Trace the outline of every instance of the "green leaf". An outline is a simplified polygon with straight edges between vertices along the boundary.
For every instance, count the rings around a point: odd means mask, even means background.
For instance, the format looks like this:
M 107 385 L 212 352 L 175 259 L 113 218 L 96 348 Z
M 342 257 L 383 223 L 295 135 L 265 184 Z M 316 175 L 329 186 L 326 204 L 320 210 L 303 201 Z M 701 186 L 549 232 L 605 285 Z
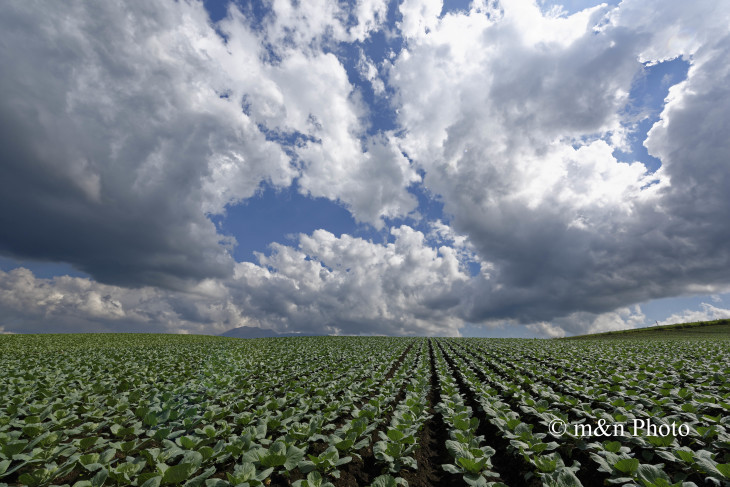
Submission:
M 465 474 L 463 477 L 464 482 L 471 487 L 490 487 L 487 481 L 484 476 L 475 474 Z
M 391 462 L 394 460 L 393 456 L 388 453 L 388 444 L 383 441 L 377 441 L 373 448 L 373 452 L 376 459 L 386 462 Z
M 447 450 L 452 457 L 457 458 L 468 455 L 467 446 L 453 440 L 446 440 L 446 446 Z
M 18 440 L 14 441 L 11 441 L 4 445 L 2 445 L 2 453 L 8 458 L 12 458 L 14 455 L 19 454 L 24 451 L 27 446 L 28 446 L 29 442 L 25 440 Z
M 187 481 L 183 485 L 183 487 L 200 487 L 204 484 L 206 479 L 207 479 L 216 473 L 216 466 L 211 466 L 199 475 Z
M 653 445 L 659 447 L 666 447 L 671 446 L 675 439 L 671 434 L 667 436 L 650 436 L 646 437 L 646 440 Z
M 109 474 L 107 469 L 102 468 L 92 477 L 91 482 L 92 487 L 102 487 L 105 482 Z
M 545 487 L 583 487 L 580 481 L 571 470 L 565 467 L 562 467 L 548 475 L 542 475 L 543 485 Z
M 101 439 L 100 437 L 88 437 L 81 439 L 79 443 L 81 449 L 85 451 L 89 449 L 97 443 L 97 441 Z
M 178 484 L 183 482 L 187 480 L 194 471 L 192 464 L 184 462 L 170 467 L 164 472 L 162 479 L 162 483 L 167 484 Z
M 478 473 L 482 470 L 485 465 L 485 461 L 479 461 L 464 457 L 461 457 L 456 460 L 457 465 L 461 466 L 465 470 L 470 473 L 474 474 Z
M 157 426 L 158 422 L 158 418 L 156 413 L 154 412 L 150 412 L 145 415 L 144 414 L 143 423 L 151 427 Z
M 690 450 L 686 450 L 680 449 L 675 451 L 675 454 L 683 461 L 690 464 L 694 462 L 694 453 Z
M 639 460 L 635 458 L 625 458 L 616 462 L 613 466 L 615 469 L 623 473 L 632 474 L 632 475 L 636 472 L 639 465 Z
M 234 468 L 233 474 L 227 473 L 227 477 L 230 483 L 236 485 L 247 481 L 251 479 L 255 478 L 256 473 L 256 469 L 253 463 L 247 463 L 249 462 L 237 465 Z
M 388 474 L 382 475 L 375 478 L 373 482 L 369 487 L 397 487 L 400 485 L 406 487 L 408 487 L 408 484 L 406 480 L 400 477 L 396 478 Z
M 212 447 L 208 446 L 204 446 L 197 450 L 202 456 L 203 460 L 206 460 L 210 458 L 215 454 L 215 450 Z
M 91 464 L 95 464 L 99 463 L 100 457 L 100 453 L 92 453 L 90 454 L 85 454 L 78 457 L 78 462 L 83 466 L 87 466 Z
M 318 471 L 312 471 L 314 472 L 310 472 L 307 476 L 307 487 L 321 487 L 323 483 L 323 479 L 321 475 Z
M 158 487 L 160 486 L 163 479 L 163 477 L 158 475 L 159 476 L 156 476 L 152 477 L 144 482 L 140 487 Z
M 549 473 L 555 471 L 558 467 L 558 460 L 556 456 L 550 455 L 538 455 L 531 459 L 540 472 Z
M 270 476 L 273 471 L 273 468 L 268 468 L 258 473 L 255 478 L 261 482 L 262 482 Z
M 172 429 L 170 428 L 163 428 L 156 430 L 153 436 L 153 437 L 156 441 L 160 442 L 168 437 L 172 431 Z
M 231 483 L 221 479 L 207 479 L 205 482 L 205 486 L 208 487 L 231 487 Z
M 118 465 L 111 471 L 115 474 L 122 477 L 127 480 L 131 480 L 131 478 L 144 468 L 145 464 L 142 458 L 139 458 L 132 462 L 126 462 Z
M 682 404 L 681 408 L 684 412 L 696 414 L 698 411 L 697 405 L 690 402 Z
M 316 468 L 315 464 L 311 461 L 303 460 L 298 465 L 299 470 L 303 473 L 308 473 Z
M 29 487 L 36 487 L 42 484 L 42 480 L 35 475 L 30 473 L 24 473 L 19 476 L 18 479 L 20 483 L 25 485 Z
M 459 474 L 463 473 L 463 471 L 457 468 L 455 465 L 451 464 L 442 464 L 442 469 L 447 472 L 453 474 Z
M 463 431 L 469 431 L 471 428 L 471 424 L 469 420 L 464 418 L 456 418 L 453 422 L 453 427 Z
M 713 455 L 711 451 L 705 450 L 698 450 L 695 454 L 695 458 L 694 460 L 696 465 L 699 465 L 704 472 L 709 474 L 718 472 L 717 463 L 713 459 Z
M 387 436 L 390 440 L 394 442 L 398 442 L 402 440 L 403 439 L 405 435 L 402 431 L 395 429 L 391 429 L 387 431 Z
M 286 463 L 288 458 L 287 454 L 286 445 L 281 441 L 275 441 L 265 453 L 259 462 L 266 467 L 275 467 L 282 466 Z
M 31 424 L 21 428 L 24 434 L 29 437 L 34 438 L 41 434 L 45 429 L 39 424 Z
M 180 445 L 184 448 L 190 450 L 194 449 L 196 445 L 196 443 L 194 440 L 187 436 L 182 436 L 178 438 L 179 442 Z
M 283 465 L 287 471 L 294 469 L 297 465 L 304 457 L 304 450 L 298 448 L 292 445 L 286 451 L 286 459 Z
M 658 466 L 654 465 L 643 464 L 638 466 L 636 473 L 638 479 L 647 484 L 655 484 L 661 480 L 668 481 L 669 483 L 670 479 L 666 473 Z
M 179 462 L 191 465 L 190 466 L 191 474 L 199 469 L 203 461 L 203 456 L 200 452 L 194 451 L 185 451 L 182 460 Z
M 730 463 L 725 463 L 727 464 L 717 464 L 716 467 L 719 472 L 726 478 L 730 478 Z
M 339 459 L 335 462 L 335 466 L 338 467 L 350 462 L 351 460 L 352 462 L 352 458 L 351 456 L 347 456 Z
M 416 460 L 412 457 L 408 456 L 404 456 L 398 459 L 401 464 L 406 467 L 413 469 L 417 469 L 417 464 Z

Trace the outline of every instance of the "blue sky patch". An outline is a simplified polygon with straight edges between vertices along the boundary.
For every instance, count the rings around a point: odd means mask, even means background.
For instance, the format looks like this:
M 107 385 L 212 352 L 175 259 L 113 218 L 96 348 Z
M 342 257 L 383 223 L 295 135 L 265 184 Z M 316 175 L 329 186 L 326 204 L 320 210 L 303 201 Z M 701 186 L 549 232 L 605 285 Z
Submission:
M 624 115 L 631 130 L 630 141 L 630 152 L 624 152 L 617 149 L 613 154 L 620 160 L 629 162 L 636 160 L 642 162 L 650 172 L 656 171 L 661 165 L 661 161 L 649 154 L 643 144 L 648 132 L 659 119 L 664 106 L 664 102 L 670 87 L 686 79 L 689 68 L 689 62 L 681 58 L 677 58 L 672 60 L 654 64 L 646 64 L 642 69 L 640 76 L 635 80 L 629 95 L 630 99 Z

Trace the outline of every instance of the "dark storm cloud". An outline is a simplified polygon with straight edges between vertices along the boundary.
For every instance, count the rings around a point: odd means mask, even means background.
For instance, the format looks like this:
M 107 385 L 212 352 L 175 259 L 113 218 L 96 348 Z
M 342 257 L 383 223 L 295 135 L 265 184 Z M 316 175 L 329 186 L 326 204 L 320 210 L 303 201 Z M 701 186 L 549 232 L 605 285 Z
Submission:
M 286 157 L 217 92 L 227 85 L 213 56 L 226 48 L 207 23 L 202 5 L 182 3 L 173 9 L 163 4 L 128 6 L 107 2 L 100 4 L 75 3 L 17 4 L 4 6 L 0 28 L 3 41 L 0 45 L 0 148 L 0 252 L 15 257 L 67 262 L 104 282 L 125 285 L 152 284 L 179 287 L 206 277 L 229 277 L 234 263 L 206 213 L 222 211 L 224 203 L 253 194 L 260 181 L 289 182 L 291 174 Z

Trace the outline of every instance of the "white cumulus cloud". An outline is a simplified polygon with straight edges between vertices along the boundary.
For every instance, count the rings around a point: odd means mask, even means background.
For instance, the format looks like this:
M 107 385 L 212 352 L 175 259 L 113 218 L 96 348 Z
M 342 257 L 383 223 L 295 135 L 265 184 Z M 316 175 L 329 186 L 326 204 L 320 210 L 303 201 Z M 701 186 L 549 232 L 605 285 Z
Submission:
M 92 277 L 42 279 L 23 268 L 0 274 L 2 331 L 40 331 L 52 321 L 59 329 L 216 331 L 248 324 L 286 331 L 401 334 L 457 334 L 464 322 L 526 324 L 534 334 L 553 336 L 640 326 L 646 318 L 637 304 L 656 298 L 724 291 L 730 262 L 730 173 L 726 164 L 730 148 L 730 9 L 724 2 L 637 0 L 586 8 L 572 14 L 528 0 L 470 2 L 468 10 L 445 12 L 441 0 L 405 0 L 393 6 L 382 0 L 296 2 L 273 0 L 260 12 L 232 3 L 224 19 L 212 24 L 202 2 L 192 1 L 7 3 L 0 23 L 0 254 L 14 258 L 67 263 Z M 294 246 L 275 243 L 255 262 L 234 262 L 232 248 L 248 235 L 222 235 L 210 218 L 256 195 L 264 187 L 293 187 L 307 197 L 326 198 L 346 208 L 356 221 L 389 236 L 385 244 L 322 230 L 300 235 Z M 648 66 L 680 57 L 690 65 L 686 79 L 670 87 L 659 118 L 646 137 L 638 133 L 632 97 Z M 619 159 L 637 135 L 662 167 L 652 172 L 640 161 Z M 724 316 L 724 309 L 707 305 L 700 311 L 675 315 L 669 319 Z
M 697 310 L 690 310 L 688 309 L 678 313 L 673 314 L 667 318 L 658 322 L 658 325 L 668 325 L 680 323 L 718 320 L 730 318 L 730 309 L 716 307 L 708 303 L 701 303 L 701 309 Z
M 280 330 L 298 330 L 313 331 L 321 329 L 340 334 L 457 334 L 461 321 L 457 315 L 463 289 L 469 278 L 461 267 L 455 250 L 445 245 L 437 249 L 427 245 L 423 234 L 405 225 L 391 230 L 395 239 L 393 243 L 377 244 L 345 235 L 338 237 L 324 230 L 315 231 L 312 235 L 300 235 L 298 248 L 275 244 L 271 255 L 259 257 L 259 264 L 238 263 L 235 278 L 231 285 L 252 317 Z

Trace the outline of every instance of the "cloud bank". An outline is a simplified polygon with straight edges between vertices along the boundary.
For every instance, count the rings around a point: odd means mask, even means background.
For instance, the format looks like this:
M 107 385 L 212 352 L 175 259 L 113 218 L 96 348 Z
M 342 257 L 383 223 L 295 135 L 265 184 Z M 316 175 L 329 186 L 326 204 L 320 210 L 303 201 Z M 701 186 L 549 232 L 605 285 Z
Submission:
M 657 298 L 730 290 L 730 173 L 728 166 L 730 119 L 730 7 L 713 2 L 624 1 L 618 6 L 599 5 L 568 16 L 555 9 L 543 13 L 534 1 L 472 2 L 468 10 L 444 13 L 441 1 L 359 1 L 348 4 L 319 0 L 316 6 L 275 0 L 261 14 L 230 6 L 226 17 L 213 24 L 200 1 L 129 3 L 8 4 L 0 21 L 0 253 L 6 256 L 68 263 L 92 277 L 40 279 L 24 268 L 0 273 L 0 307 L 5 331 L 131 330 L 212 333 L 242 325 L 312 333 L 457 334 L 464 323 L 512 322 L 547 337 L 641 325 L 645 318 L 636 304 Z M 254 196 L 264 187 L 294 187 L 305 196 L 325 198 L 348 209 L 356 220 L 388 236 L 380 243 L 322 229 L 298 236 L 294 244 L 275 243 L 254 262 L 236 262 L 231 249 L 247 235 L 223 235 L 211 219 Z M 686 79 L 670 88 L 658 119 L 643 138 L 646 150 L 662 164 L 653 172 L 641 161 L 622 158 L 637 127 L 631 90 L 653 64 L 679 58 L 690 64 Z M 443 204 L 443 214 L 428 212 L 419 197 Z M 388 45 L 378 54 L 375 39 Z

